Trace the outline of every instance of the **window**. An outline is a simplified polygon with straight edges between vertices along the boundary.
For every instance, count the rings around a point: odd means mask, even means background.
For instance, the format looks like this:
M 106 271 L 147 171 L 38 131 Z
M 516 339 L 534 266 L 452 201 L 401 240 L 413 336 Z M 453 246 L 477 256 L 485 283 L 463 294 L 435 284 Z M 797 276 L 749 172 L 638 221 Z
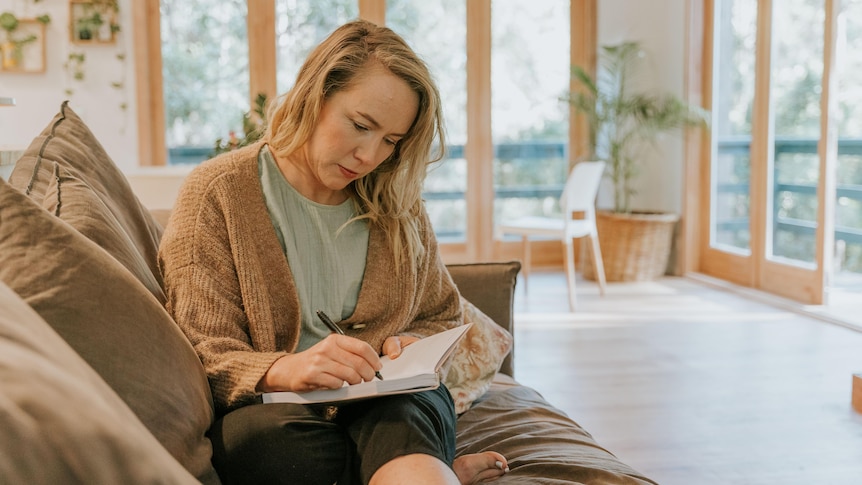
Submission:
M 162 69 L 165 116 L 164 128 L 169 164 L 198 163 L 209 157 L 218 138 L 226 140 L 232 135 L 242 132 L 242 114 L 248 110 L 249 77 L 248 72 L 248 47 L 246 27 L 246 0 L 161 0 L 161 33 Z
M 568 126 L 568 105 L 560 99 L 568 92 L 570 75 L 569 8 L 567 3 L 554 0 L 536 0 L 529 2 L 492 2 L 492 135 L 494 143 L 495 219 L 504 213 L 509 217 L 560 214 L 558 203 L 569 169 L 567 144 Z
M 849 294 L 858 301 L 859 275 L 862 271 L 862 142 L 860 115 L 862 62 L 857 54 L 862 33 L 860 0 L 789 0 L 780 3 L 765 1 L 715 0 L 703 3 L 705 18 L 714 20 L 710 36 L 705 37 L 706 53 L 711 53 L 712 143 L 708 180 L 709 208 L 697 215 L 709 229 L 709 241 L 700 241 L 698 269 L 708 274 L 807 303 L 829 305 L 829 312 L 842 313 L 839 295 Z
M 323 1 L 303 0 L 277 0 L 276 7 L 277 62 L 277 93 L 286 92 L 292 86 L 301 65 L 310 51 L 338 26 L 350 20 L 358 17 L 358 5 L 355 0 L 327 0 Z
M 467 187 L 467 166 L 464 154 L 464 146 L 467 140 L 466 45 L 466 0 L 449 0 L 430 2 L 420 2 L 404 0 L 391 0 L 387 2 L 386 21 L 387 25 L 404 37 L 429 66 L 440 91 L 446 127 L 447 143 L 447 158 L 431 168 L 425 184 L 425 194 L 426 206 L 437 236 L 442 241 L 463 241 L 466 233 L 467 213 L 465 194 Z
M 771 256 L 807 263 L 813 262 L 815 255 L 814 229 L 817 223 L 817 188 L 820 162 L 817 148 L 820 137 L 820 104 L 823 66 L 824 0 L 786 0 L 785 4 L 773 9 L 772 48 L 770 75 L 770 105 L 772 136 L 771 196 L 767 200 L 771 205 L 767 247 Z
M 560 193 L 568 168 L 568 136 L 568 117 L 568 106 L 560 98 L 568 88 L 570 31 L 569 2 L 542 0 L 528 4 L 498 0 L 442 0 L 434 3 L 415 0 L 190 0 L 160 0 L 158 12 L 150 4 L 134 3 L 135 22 L 145 26 L 137 32 L 136 45 L 161 45 L 161 52 L 146 51 L 138 62 L 140 150 L 143 165 L 197 163 L 211 156 L 219 139 L 242 135 L 242 119 L 256 94 L 249 91 L 264 92 L 270 97 L 287 91 L 308 51 L 340 23 L 361 16 L 379 21 L 385 17 L 387 24 L 406 38 L 431 67 L 442 93 L 447 129 L 448 157 L 430 172 L 426 186 L 427 207 L 441 242 L 458 242 L 455 258 L 493 259 L 493 211 L 516 209 L 545 214 Z M 596 1 L 577 2 L 579 29 L 590 34 L 580 36 L 584 54 L 594 47 Z M 492 76 L 495 84 L 493 102 L 489 104 Z M 474 56 L 468 65 L 468 46 Z M 501 193 L 495 204 L 494 187 Z M 495 123 L 492 141 L 490 119 Z M 493 76 L 485 68 L 493 64 Z M 495 19 L 491 29 L 492 5 Z
M 714 65 L 713 133 L 712 180 L 713 185 L 711 205 L 712 214 L 710 232 L 711 244 L 731 251 L 739 250 L 746 255 L 750 249 L 750 234 L 749 230 L 750 202 L 749 188 L 751 165 L 752 112 L 754 97 L 755 48 L 756 39 L 757 4 L 748 0 L 724 0 L 719 2 L 716 11 L 716 31 Z
M 838 24 L 836 62 L 838 85 L 837 133 L 838 137 L 837 158 L 837 201 L 835 214 L 836 242 L 835 267 L 838 271 L 835 277 L 836 285 L 858 287 L 859 275 L 862 271 L 862 58 L 859 54 L 862 50 L 862 0 L 842 0 Z

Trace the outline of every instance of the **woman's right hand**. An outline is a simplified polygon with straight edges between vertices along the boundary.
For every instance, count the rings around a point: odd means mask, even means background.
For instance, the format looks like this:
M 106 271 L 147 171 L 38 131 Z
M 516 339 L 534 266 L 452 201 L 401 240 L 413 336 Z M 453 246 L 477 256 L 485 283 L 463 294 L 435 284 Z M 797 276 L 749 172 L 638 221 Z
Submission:
M 348 336 L 332 334 L 306 350 L 298 353 L 286 355 L 276 360 L 259 382 L 257 387 L 260 392 L 286 391 L 303 392 L 321 389 L 333 389 L 341 387 L 344 383 L 355 384 L 373 379 L 375 371 L 380 370 L 382 366 L 379 356 L 367 342 Z

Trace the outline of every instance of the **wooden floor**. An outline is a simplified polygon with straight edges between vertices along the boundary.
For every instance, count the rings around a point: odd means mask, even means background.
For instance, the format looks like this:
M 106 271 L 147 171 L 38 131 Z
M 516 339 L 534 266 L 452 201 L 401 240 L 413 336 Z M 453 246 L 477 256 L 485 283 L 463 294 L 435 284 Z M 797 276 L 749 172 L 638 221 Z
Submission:
M 516 295 L 515 378 L 533 387 L 591 433 L 602 446 L 662 485 L 725 485 L 862 484 L 862 416 L 850 407 L 852 374 L 862 372 L 862 332 L 807 317 L 686 278 L 668 278 L 652 283 L 612 283 L 606 296 L 600 299 L 595 283 L 578 281 L 579 311 L 567 312 L 565 281 L 562 273 L 532 273 L 527 296 L 520 278 Z

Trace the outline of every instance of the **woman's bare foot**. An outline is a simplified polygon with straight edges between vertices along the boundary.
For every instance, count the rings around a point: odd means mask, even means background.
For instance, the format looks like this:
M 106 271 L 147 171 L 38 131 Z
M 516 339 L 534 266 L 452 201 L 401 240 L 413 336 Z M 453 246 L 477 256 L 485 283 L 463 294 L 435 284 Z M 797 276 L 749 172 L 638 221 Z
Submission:
M 455 459 L 453 465 L 453 469 L 461 484 L 464 485 L 471 485 L 494 480 L 498 478 L 509 471 L 508 463 L 505 457 L 496 452 L 490 451 L 487 452 L 464 455 Z

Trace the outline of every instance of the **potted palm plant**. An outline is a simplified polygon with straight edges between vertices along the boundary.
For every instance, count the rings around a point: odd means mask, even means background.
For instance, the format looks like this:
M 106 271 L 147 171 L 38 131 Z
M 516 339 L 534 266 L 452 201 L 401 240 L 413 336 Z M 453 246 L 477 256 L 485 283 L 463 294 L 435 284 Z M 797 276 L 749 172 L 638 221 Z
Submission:
M 674 228 L 679 218 L 677 214 L 632 210 L 632 196 L 636 193 L 635 182 L 640 172 L 644 150 L 649 148 L 659 134 L 683 127 L 706 123 L 707 115 L 701 108 L 691 106 L 670 94 L 638 92 L 632 92 L 629 84 L 644 53 L 638 42 L 629 41 L 614 45 L 601 46 L 599 73 L 594 79 L 584 67 L 574 66 L 572 73 L 577 87 L 566 99 L 586 120 L 589 127 L 589 159 L 605 160 L 613 189 L 613 209 L 597 211 L 597 225 L 607 281 L 632 281 L 653 279 L 665 273 L 671 249 Z M 584 276 L 589 279 L 596 278 L 590 256 L 584 259 Z

